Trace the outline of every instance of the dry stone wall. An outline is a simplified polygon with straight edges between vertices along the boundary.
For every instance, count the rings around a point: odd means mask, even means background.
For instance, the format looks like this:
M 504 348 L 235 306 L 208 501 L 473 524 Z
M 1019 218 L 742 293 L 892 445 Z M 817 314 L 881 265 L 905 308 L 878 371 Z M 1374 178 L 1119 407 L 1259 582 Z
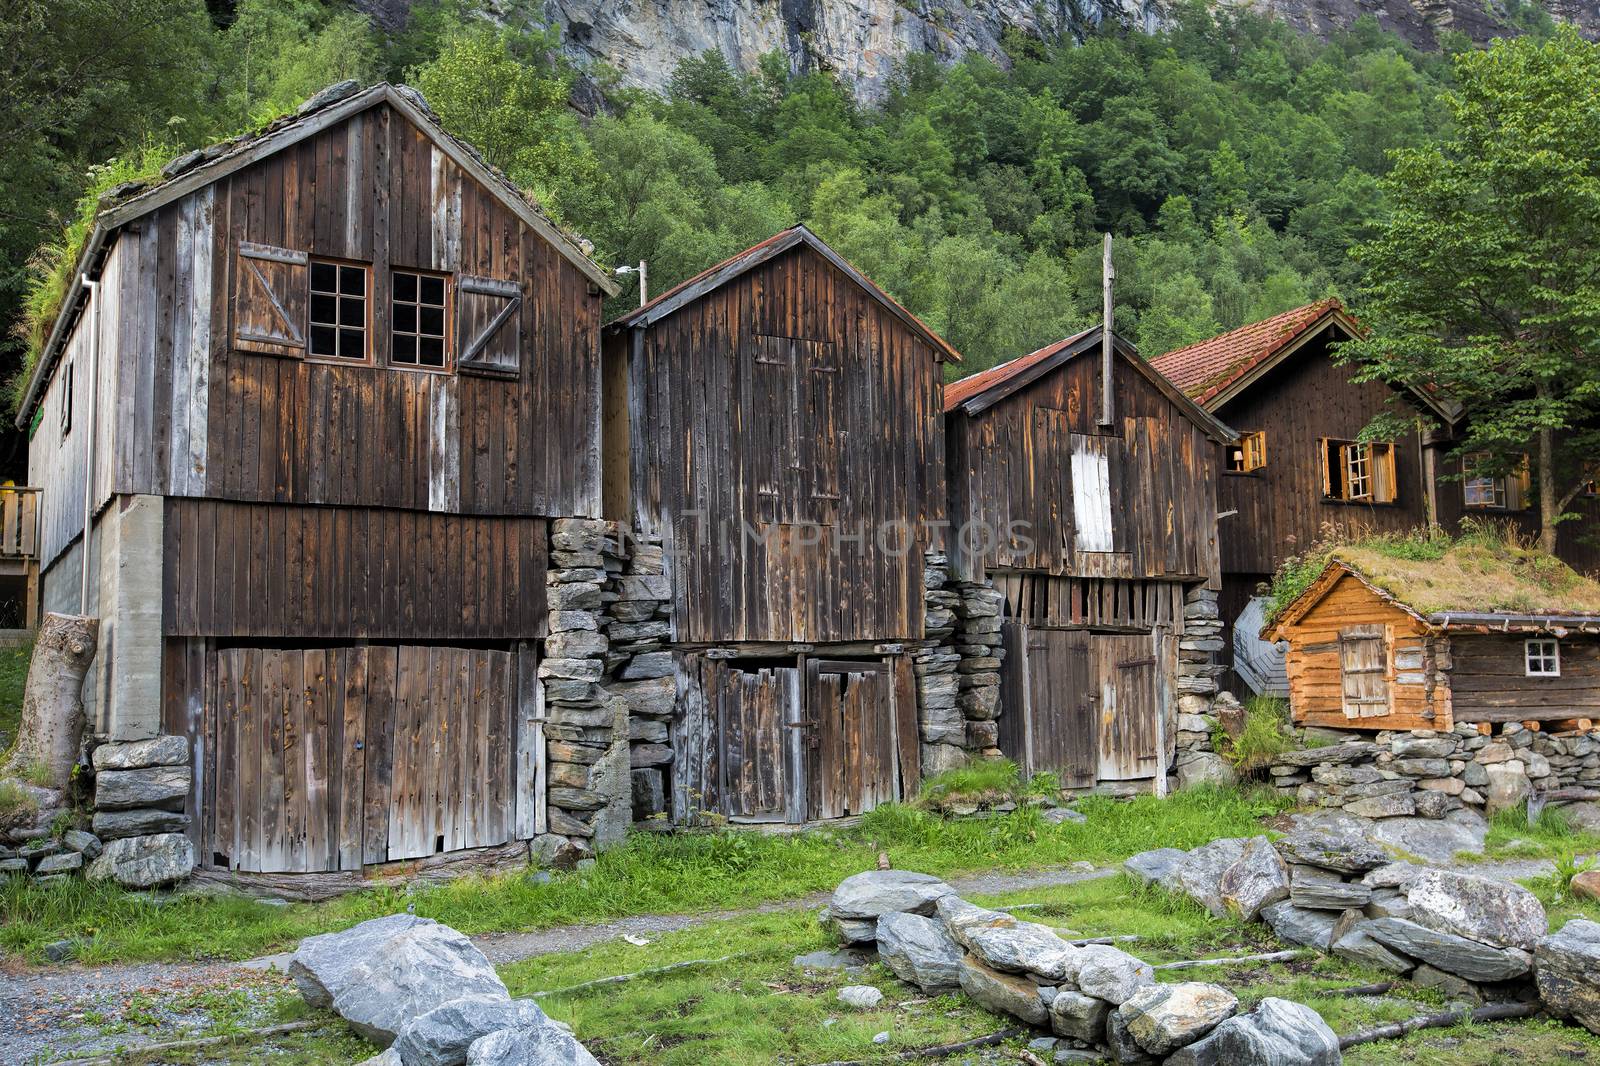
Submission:
M 989 584 L 957 580 L 952 576 L 945 553 L 929 552 L 924 559 L 925 637 L 912 653 L 918 692 L 922 774 L 927 777 L 958 766 L 974 755 L 999 757 L 997 720 L 1001 711 L 1000 672 L 1005 652 L 1001 645 L 1002 595 Z

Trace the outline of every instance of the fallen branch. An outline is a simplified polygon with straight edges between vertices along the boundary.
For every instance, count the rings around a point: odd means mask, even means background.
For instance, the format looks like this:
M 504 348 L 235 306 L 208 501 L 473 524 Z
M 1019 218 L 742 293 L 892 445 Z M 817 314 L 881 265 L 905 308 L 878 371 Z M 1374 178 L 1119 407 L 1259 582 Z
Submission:
M 1386 1039 L 1398 1039 L 1418 1030 L 1448 1027 L 1468 1021 L 1478 1022 L 1515 1019 L 1528 1017 L 1539 1012 L 1541 1008 L 1537 1003 L 1488 1004 L 1472 1010 L 1464 1007 L 1433 1015 L 1421 1015 L 1402 1021 L 1359 1030 L 1339 1040 L 1341 1051 L 1359 1045 Z
M 1398 982 L 1394 981 L 1384 981 L 1375 983 L 1325 990 L 1317 994 L 1328 996 L 1350 997 L 1380 995 L 1388 992 L 1395 988 Z
M 888 1061 L 914 1061 L 947 1057 L 967 1050 L 996 1045 L 1024 1033 L 1024 1029 L 1020 1027 L 1010 1027 L 991 1034 L 965 1041 L 902 1051 L 890 1057 Z M 816 1066 L 869 1066 L 864 1060 L 839 1060 L 818 1064 Z M 878 1059 L 873 1061 L 880 1062 L 886 1060 Z
M 1303 956 L 1306 952 L 1300 949 L 1239 956 L 1179 961 L 1157 964 L 1153 968 L 1157 970 L 1172 970 L 1225 965 L 1247 962 L 1268 962 L 1289 961 Z
M 630 973 L 600 978 L 560 988 L 532 993 L 531 998 L 560 995 L 592 988 L 625 983 L 636 979 L 655 976 L 681 970 L 713 965 L 736 960 L 769 954 L 771 952 L 744 952 L 714 958 L 692 959 Z
M 124 1049 L 110 1056 L 87 1059 L 72 1059 L 72 1066 L 112 1066 L 129 1061 L 130 1057 L 141 1057 L 149 1054 L 209 1047 L 246 1040 L 255 1040 L 328 1026 L 339 1019 L 324 1019 L 283 1023 L 252 1030 L 239 1030 L 225 1034 L 155 1043 Z
M 1068 943 L 1078 946 L 1095 945 L 1106 945 L 1124 942 L 1131 942 L 1143 939 L 1140 935 L 1124 935 L 1070 939 Z

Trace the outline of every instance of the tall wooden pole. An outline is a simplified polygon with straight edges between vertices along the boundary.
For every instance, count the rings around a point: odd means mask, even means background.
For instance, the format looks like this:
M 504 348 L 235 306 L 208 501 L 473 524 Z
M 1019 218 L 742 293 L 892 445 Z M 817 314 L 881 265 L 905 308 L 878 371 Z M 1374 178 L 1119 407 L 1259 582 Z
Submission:
M 1113 291 L 1114 269 L 1112 261 L 1112 236 L 1106 232 L 1103 245 L 1103 322 L 1101 348 L 1102 364 L 1101 396 L 1102 402 L 1099 422 L 1102 427 L 1110 427 L 1114 421 L 1113 383 L 1114 379 L 1113 356 Z

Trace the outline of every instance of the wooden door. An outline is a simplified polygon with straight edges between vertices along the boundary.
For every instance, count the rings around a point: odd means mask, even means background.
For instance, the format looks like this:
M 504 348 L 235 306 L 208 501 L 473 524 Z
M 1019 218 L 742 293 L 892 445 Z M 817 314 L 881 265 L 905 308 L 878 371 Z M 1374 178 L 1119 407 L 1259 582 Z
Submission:
M 1125 780 L 1154 777 L 1159 761 L 1157 757 L 1160 662 L 1158 652 L 1161 645 L 1159 634 L 1091 634 L 1090 642 L 1093 667 L 1099 691 L 1099 748 L 1098 775 L 1101 780 Z
M 362 865 L 497 844 L 534 835 L 542 828 L 542 738 L 538 733 L 537 684 L 532 653 L 446 647 L 364 646 L 321 648 L 224 648 L 211 650 L 205 676 L 207 766 L 215 766 L 201 799 L 205 859 L 233 869 L 256 872 L 314 872 L 361 869 Z
M 1343 712 L 1346 718 L 1353 719 L 1384 716 L 1390 714 L 1389 687 L 1387 682 L 1388 650 L 1387 628 L 1383 623 L 1344 627 L 1339 630 L 1338 642 L 1340 661 Z
M 883 803 L 899 798 L 900 781 L 891 664 L 881 661 L 807 659 L 806 664 L 806 717 L 812 738 L 809 744 L 806 806 L 808 819 L 831 819 L 864 813 Z
M 1037 628 L 1009 622 L 1002 629 L 1008 645 L 1007 662 L 1010 691 L 1001 720 L 1001 748 L 1027 775 L 1045 770 L 1056 774 L 1064 787 L 1088 787 L 1096 783 L 1099 721 L 1094 709 L 1099 696 L 1091 671 L 1087 631 Z
M 804 776 L 798 770 L 801 758 L 799 670 L 784 666 L 745 667 L 731 660 L 716 670 L 720 808 L 731 820 L 800 822 L 804 819 L 803 798 L 798 787 Z

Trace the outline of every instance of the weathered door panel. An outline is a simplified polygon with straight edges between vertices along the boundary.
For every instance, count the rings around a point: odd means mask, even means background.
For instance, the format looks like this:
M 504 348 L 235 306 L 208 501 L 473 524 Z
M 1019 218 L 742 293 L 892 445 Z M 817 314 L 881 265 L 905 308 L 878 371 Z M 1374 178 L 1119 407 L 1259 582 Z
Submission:
M 1005 627 L 1008 652 L 1006 657 L 1012 694 L 1001 717 L 1001 748 L 1028 774 L 1047 770 L 1058 775 L 1064 787 L 1087 787 L 1096 783 L 1098 724 L 1095 708 L 1097 690 L 1091 678 L 1087 633 L 1081 630 L 1041 629 L 1010 622 Z
M 717 685 L 721 811 L 730 818 L 753 821 L 800 821 L 803 816 L 795 807 L 797 796 L 790 784 L 798 777 L 790 768 L 799 751 L 795 727 L 799 718 L 799 676 L 797 668 L 764 666 L 748 669 L 732 662 L 719 668 Z
M 1101 780 L 1126 780 L 1153 777 L 1158 764 L 1156 716 L 1158 704 L 1158 637 L 1145 634 L 1124 635 L 1094 634 L 1089 638 L 1099 692 L 1099 760 L 1098 775 Z
M 813 659 L 806 660 L 806 713 L 816 738 L 810 754 L 807 778 L 807 818 L 825 820 L 863 813 L 899 797 L 898 757 L 890 666 L 887 662 Z

